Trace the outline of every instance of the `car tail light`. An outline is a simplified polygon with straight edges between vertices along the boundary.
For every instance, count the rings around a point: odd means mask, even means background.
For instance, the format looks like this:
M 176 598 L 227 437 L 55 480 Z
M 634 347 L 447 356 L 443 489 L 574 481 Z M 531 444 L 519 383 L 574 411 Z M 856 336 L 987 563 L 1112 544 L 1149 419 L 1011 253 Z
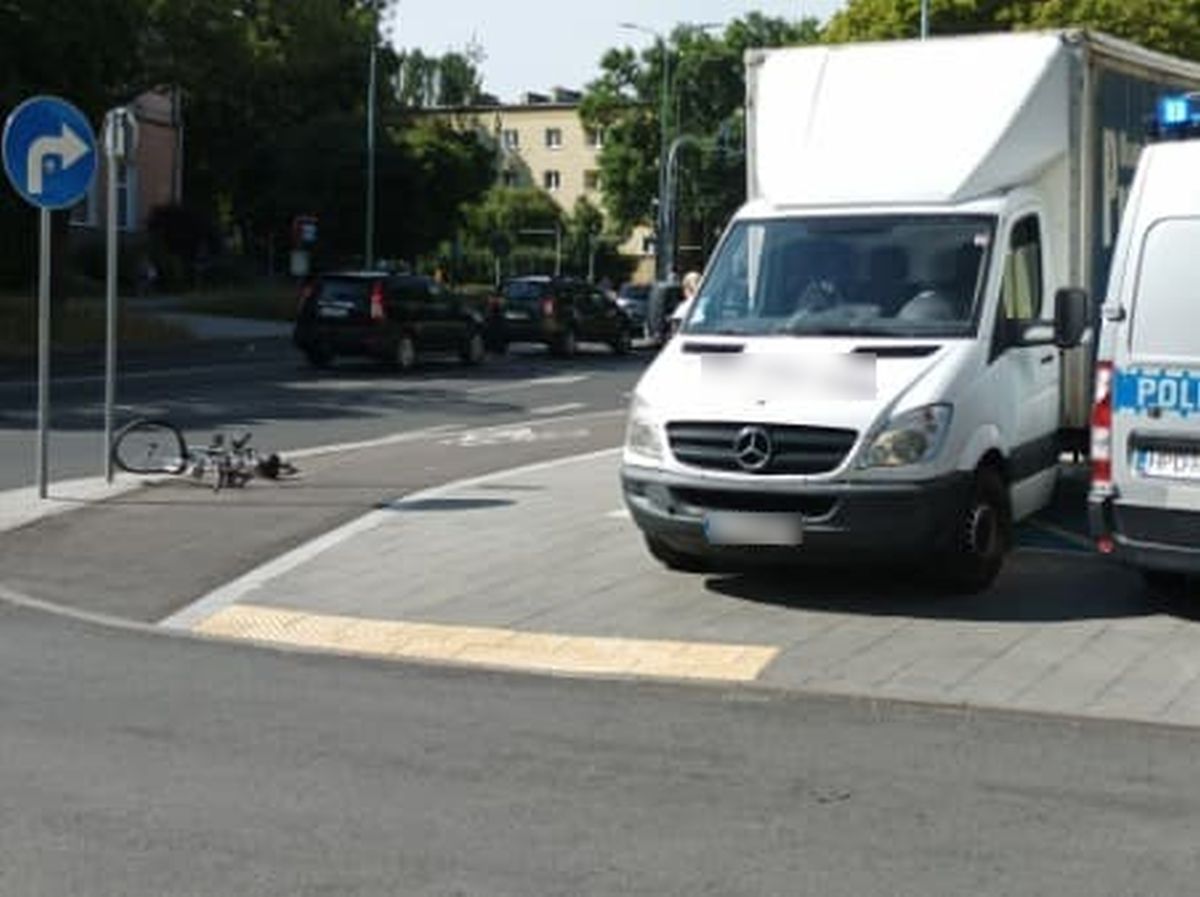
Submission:
M 384 296 L 384 290 L 382 282 L 375 282 L 372 287 L 370 298 L 370 316 L 372 321 L 381 321 L 387 318 Z
M 555 297 L 544 297 L 541 304 L 541 312 L 544 317 L 552 317 L 555 313 Z
M 1112 416 L 1113 366 L 1111 362 L 1099 362 L 1096 367 L 1095 396 L 1091 414 L 1091 444 L 1090 453 L 1092 482 L 1093 486 L 1110 487 L 1112 480 Z

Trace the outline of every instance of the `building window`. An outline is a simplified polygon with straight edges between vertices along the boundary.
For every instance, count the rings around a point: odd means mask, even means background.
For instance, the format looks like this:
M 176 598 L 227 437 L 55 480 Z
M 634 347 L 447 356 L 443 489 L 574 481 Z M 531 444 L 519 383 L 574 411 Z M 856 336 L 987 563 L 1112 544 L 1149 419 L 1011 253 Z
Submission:
M 506 149 L 515 149 L 519 148 L 519 132 L 515 129 L 505 129 L 502 133 L 502 146 Z
M 600 189 L 600 171 L 592 169 L 584 171 L 584 185 L 586 190 L 595 191 Z
M 501 174 L 501 178 L 503 186 L 508 187 L 512 187 L 517 186 L 518 180 L 517 172 L 510 169 L 504 169 Z
M 599 129 L 588 129 L 586 133 L 587 147 L 598 149 L 604 147 L 604 138 L 603 131 Z
M 559 171 L 555 170 L 546 170 L 544 174 L 543 182 L 545 190 L 552 192 L 559 191 L 561 184 L 561 175 Z
M 562 144 L 562 130 L 559 128 L 547 128 L 545 131 L 545 144 L 547 148 L 556 149 L 561 148 Z

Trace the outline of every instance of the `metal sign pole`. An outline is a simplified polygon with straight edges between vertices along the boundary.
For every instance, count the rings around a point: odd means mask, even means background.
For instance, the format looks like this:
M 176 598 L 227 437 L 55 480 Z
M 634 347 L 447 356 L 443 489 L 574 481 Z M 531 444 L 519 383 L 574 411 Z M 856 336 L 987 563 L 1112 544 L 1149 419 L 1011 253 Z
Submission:
M 48 445 L 50 373 L 51 210 L 70 208 L 88 192 L 96 167 L 95 137 L 87 118 L 68 102 L 54 96 L 35 96 L 24 100 L 7 116 L 0 142 L 4 173 L 20 197 L 40 211 L 40 229 L 38 279 L 38 381 L 35 479 L 39 498 L 45 500 L 48 492 Z
M 106 228 L 106 346 L 103 463 L 106 482 L 112 483 L 114 474 L 111 453 L 116 381 L 117 272 L 118 259 L 117 246 L 117 155 L 113 141 L 107 140 Z
M 48 460 L 47 456 L 49 412 L 50 348 L 50 280 L 51 258 L 51 211 L 43 207 L 40 212 L 39 282 L 38 289 L 38 379 L 36 477 L 39 498 L 46 499 L 48 492 Z

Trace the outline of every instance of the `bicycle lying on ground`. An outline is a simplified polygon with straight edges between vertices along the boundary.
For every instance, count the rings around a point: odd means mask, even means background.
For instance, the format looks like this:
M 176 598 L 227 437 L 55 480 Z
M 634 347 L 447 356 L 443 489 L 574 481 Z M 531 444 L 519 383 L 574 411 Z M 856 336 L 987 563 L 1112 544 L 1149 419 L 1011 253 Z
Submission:
M 114 437 L 110 451 L 115 466 L 128 473 L 144 475 L 161 474 L 186 475 L 197 481 L 212 480 L 213 490 L 229 487 L 241 487 L 254 478 L 277 480 L 295 476 L 299 470 L 275 453 L 263 455 L 250 445 L 251 433 L 246 431 L 235 437 L 216 432 L 207 445 L 189 445 L 180 429 L 167 420 L 142 418 L 133 421 L 121 428 Z

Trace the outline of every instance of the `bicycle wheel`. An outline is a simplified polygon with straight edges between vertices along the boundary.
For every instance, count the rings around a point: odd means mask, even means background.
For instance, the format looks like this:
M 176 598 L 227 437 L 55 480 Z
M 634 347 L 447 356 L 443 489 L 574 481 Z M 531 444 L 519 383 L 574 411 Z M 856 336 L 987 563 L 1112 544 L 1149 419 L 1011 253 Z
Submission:
M 111 450 L 111 456 L 115 465 L 123 471 L 136 474 L 180 474 L 186 469 L 188 462 L 188 453 L 182 432 L 168 421 L 152 419 L 138 419 L 120 429 L 114 438 Z

